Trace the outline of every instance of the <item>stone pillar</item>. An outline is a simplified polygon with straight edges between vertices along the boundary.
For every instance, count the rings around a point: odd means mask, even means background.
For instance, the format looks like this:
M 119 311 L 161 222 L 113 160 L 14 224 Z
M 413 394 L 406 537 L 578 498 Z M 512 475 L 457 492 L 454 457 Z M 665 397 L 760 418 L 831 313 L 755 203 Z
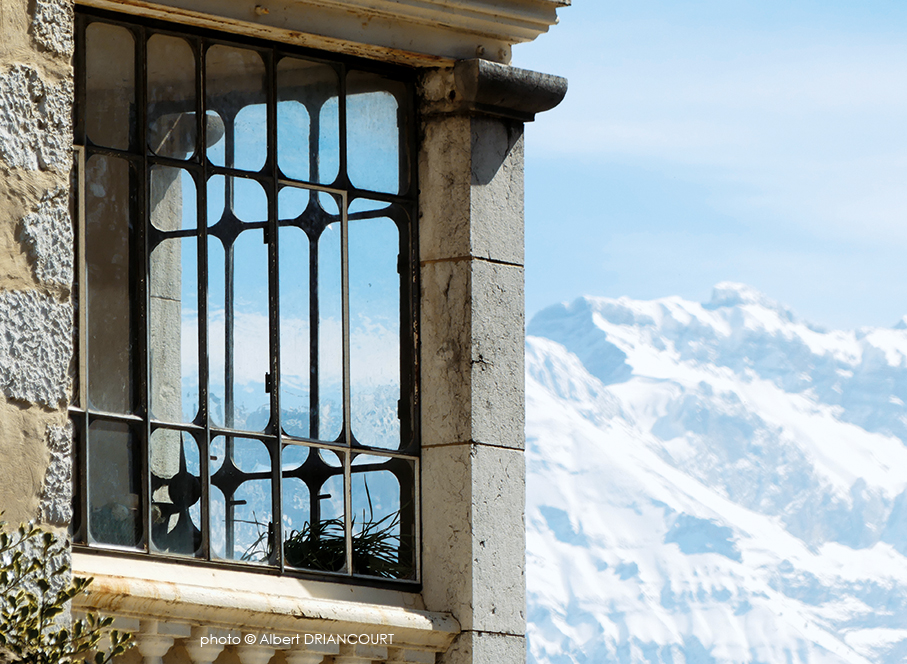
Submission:
M 472 59 L 425 75 L 421 90 L 422 131 L 419 170 L 420 184 L 421 342 L 423 553 L 423 592 L 427 609 L 451 611 L 463 629 L 450 650 L 438 660 L 446 664 L 515 664 L 525 662 L 525 555 L 523 211 L 523 122 L 559 103 L 566 91 L 566 80 Z
M 1 0 L 0 5 L 0 340 L 0 508 L 11 525 L 33 518 L 53 526 L 66 527 L 71 519 L 70 467 L 71 435 L 66 411 L 70 395 L 70 364 L 74 350 L 71 295 L 73 276 L 73 232 L 69 208 L 69 176 L 72 163 L 72 2 L 68 0 Z

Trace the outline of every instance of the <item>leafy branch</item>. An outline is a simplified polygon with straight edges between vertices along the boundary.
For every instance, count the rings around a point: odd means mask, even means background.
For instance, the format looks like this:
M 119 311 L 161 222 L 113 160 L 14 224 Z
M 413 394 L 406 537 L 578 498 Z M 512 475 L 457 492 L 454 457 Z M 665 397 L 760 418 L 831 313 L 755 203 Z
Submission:
M 67 620 L 68 604 L 72 599 L 85 591 L 93 579 L 71 576 L 67 543 L 55 535 L 32 524 L 22 525 L 9 532 L 5 522 L 0 521 L 0 660 L 12 664 L 107 664 L 115 657 L 125 652 L 134 645 L 132 634 L 110 628 L 114 619 L 89 612 L 83 619 Z M 99 648 L 103 639 L 107 639 L 106 648 Z

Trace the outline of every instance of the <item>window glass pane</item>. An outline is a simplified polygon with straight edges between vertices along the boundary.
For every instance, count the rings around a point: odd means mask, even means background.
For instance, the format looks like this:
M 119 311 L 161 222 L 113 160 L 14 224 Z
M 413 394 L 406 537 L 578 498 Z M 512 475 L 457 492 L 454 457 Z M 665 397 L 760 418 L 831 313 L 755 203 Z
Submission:
M 233 167 L 245 170 L 258 171 L 264 166 L 267 153 L 266 111 L 264 106 L 266 99 L 265 87 L 266 77 L 264 63 L 259 53 L 253 50 L 216 45 L 208 49 L 206 56 L 206 111 L 217 113 L 224 127 L 223 148 L 218 147 L 219 142 L 209 144 L 208 157 L 214 165 Z
M 195 55 L 187 41 L 180 38 L 157 34 L 150 37 L 147 44 L 148 121 L 148 147 L 158 155 L 181 159 L 191 156 L 195 152 L 197 131 L 196 117 Z
M 133 431 L 127 424 L 105 421 L 95 421 L 89 426 L 88 441 L 89 487 L 89 531 L 91 542 L 135 548 L 140 546 L 142 540 L 141 457 L 139 442 Z
M 341 223 L 328 224 L 318 240 L 318 300 L 319 314 L 318 337 L 318 373 L 319 399 L 317 437 L 320 441 L 335 441 L 341 436 L 343 423 L 343 348 L 341 254 Z
M 87 314 L 89 399 L 91 406 L 102 411 L 124 413 L 132 412 L 136 404 L 134 349 L 136 335 L 133 306 L 138 293 L 132 276 L 131 238 L 133 199 L 129 165 L 126 161 L 112 157 L 96 156 L 87 161 L 85 215 L 88 306 Z
M 309 415 L 310 401 L 310 346 L 309 255 L 310 247 L 308 237 L 300 228 L 291 226 L 279 228 L 280 299 L 281 387 L 281 422 L 284 431 L 290 435 L 300 437 L 309 437 L 310 427 Z
M 201 486 L 198 445 L 190 433 L 166 429 L 157 429 L 152 433 L 150 443 L 150 459 L 152 502 L 151 516 L 152 526 L 152 545 L 156 551 L 193 556 L 199 549 L 201 542 L 201 527 L 200 508 Z
M 411 578 L 414 574 L 415 512 L 414 465 L 412 461 L 368 455 L 357 455 L 352 464 L 353 554 L 354 573 L 389 578 Z
M 151 169 L 150 204 L 152 224 L 159 230 L 166 231 L 185 229 L 195 229 L 197 225 L 196 220 L 197 215 L 195 182 L 189 172 L 183 169 L 166 166 L 155 165 Z
M 243 232 L 225 251 L 219 239 L 209 236 L 209 320 L 210 396 L 212 420 L 217 426 L 254 431 L 262 431 L 270 420 L 270 396 L 265 390 L 265 374 L 269 372 L 270 344 L 268 309 L 268 277 L 267 246 L 263 242 L 263 232 L 260 228 Z
M 85 121 L 88 138 L 95 144 L 107 147 L 123 149 L 129 148 L 134 131 L 135 77 L 135 44 L 133 35 L 127 28 L 94 22 L 86 28 L 86 96 Z
M 395 223 L 387 217 L 349 219 L 350 377 L 351 423 L 353 437 L 363 445 L 394 449 L 400 446 L 400 424 L 397 410 L 400 397 L 400 278 L 398 272 L 399 234 Z
M 408 164 L 401 154 L 405 136 L 398 120 L 405 89 L 403 84 L 377 75 L 363 72 L 351 71 L 347 77 L 347 138 L 348 176 L 354 187 L 389 193 L 398 193 L 408 186 Z
M 172 238 L 163 240 L 151 253 L 149 286 L 150 296 L 150 343 L 149 354 L 151 377 L 149 394 L 153 418 L 171 422 L 193 422 L 197 414 L 199 402 L 197 277 L 197 240 L 194 236 L 186 238 Z
M 346 560 L 346 550 L 343 502 L 343 467 L 341 459 L 334 452 L 301 446 L 289 445 L 283 449 L 283 463 L 284 553 L 287 566 L 334 572 L 343 570 Z
M 271 455 L 262 440 L 219 436 L 212 440 L 210 447 L 211 499 L 211 543 L 213 557 L 255 563 L 267 563 L 271 552 L 271 545 L 268 534 L 271 527 L 272 504 L 271 489 Z
M 337 100 L 339 93 L 339 79 L 333 67 L 296 58 L 283 58 L 277 66 L 278 98 L 277 110 L 278 126 L 278 164 L 282 172 L 290 178 L 320 183 L 331 183 L 337 178 L 339 163 L 339 123 Z
M 228 225 L 236 221 L 247 222 L 260 222 L 268 220 L 268 198 L 262 186 L 256 180 L 215 175 L 208 180 L 208 225 L 213 226 L 220 222 Z M 222 235 L 229 235 L 238 232 L 236 228 L 224 228 Z

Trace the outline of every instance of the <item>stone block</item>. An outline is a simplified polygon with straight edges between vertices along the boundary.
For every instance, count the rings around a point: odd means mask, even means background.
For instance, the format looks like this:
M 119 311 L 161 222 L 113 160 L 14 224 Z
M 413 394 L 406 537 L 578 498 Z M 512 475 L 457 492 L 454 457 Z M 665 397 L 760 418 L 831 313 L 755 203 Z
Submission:
M 0 291 L 0 327 L 4 340 L 0 347 L 0 385 L 8 398 L 53 408 L 67 401 L 70 382 L 69 367 L 73 352 L 73 309 L 70 303 L 60 303 L 53 298 L 34 291 Z
M 472 284 L 471 293 L 472 304 L 471 393 L 470 397 L 472 416 L 470 440 L 480 443 L 523 449 L 525 444 L 525 370 L 524 274 L 522 268 L 480 261 L 471 263 Z
M 449 650 L 438 658 L 438 664 L 524 664 L 526 659 L 525 637 L 501 634 L 493 634 L 470 631 L 464 631 L 457 638 Z
M 420 260 L 427 261 L 472 257 L 519 265 L 524 263 L 524 233 L 523 134 L 519 123 L 493 118 L 452 115 L 431 117 L 424 122 L 420 161 Z
M 70 422 L 63 426 L 49 425 L 46 430 L 47 447 L 50 455 L 50 460 L 43 482 L 43 490 L 39 507 L 38 520 L 46 524 L 64 527 L 69 525 L 72 519 L 72 488 L 73 428 Z
M 478 117 L 471 119 L 470 218 L 470 255 L 517 265 L 524 265 L 524 145 L 522 124 L 494 118 Z
M 423 453 L 423 513 L 433 515 L 423 524 L 423 595 L 428 609 L 444 608 L 451 611 L 463 628 L 523 635 L 525 628 L 525 543 L 524 528 L 525 472 L 523 453 L 517 450 L 471 444 L 427 448 Z
M 423 439 L 423 447 L 471 441 L 520 449 L 524 448 L 524 355 L 523 268 L 477 260 L 430 263 L 422 268 L 422 351 Z
M 421 272 L 422 301 L 421 312 L 421 386 L 423 407 L 422 418 L 422 446 L 467 441 L 471 439 L 471 328 L 472 324 L 471 271 L 468 261 L 432 263 L 424 266 Z
M 434 116 L 423 123 L 423 138 L 419 155 L 420 196 L 419 203 L 419 227 L 420 261 L 431 261 L 470 256 L 470 214 L 471 124 L 469 118 L 457 116 Z

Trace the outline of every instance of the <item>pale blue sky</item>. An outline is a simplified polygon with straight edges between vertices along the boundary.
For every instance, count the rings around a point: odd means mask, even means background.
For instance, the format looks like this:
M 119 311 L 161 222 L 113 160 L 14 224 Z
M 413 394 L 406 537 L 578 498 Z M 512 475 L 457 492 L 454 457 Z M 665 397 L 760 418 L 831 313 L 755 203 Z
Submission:
M 568 76 L 571 90 L 561 107 L 540 116 L 527 130 L 527 313 L 584 294 L 646 298 L 676 295 L 699 301 L 708 300 L 713 285 L 721 280 L 744 281 L 794 309 L 803 318 L 828 327 L 890 326 L 907 313 L 907 72 L 907 2 L 802 0 L 629 1 L 574 0 L 574 6 L 560 10 L 561 23 L 533 44 L 515 46 L 513 65 Z

